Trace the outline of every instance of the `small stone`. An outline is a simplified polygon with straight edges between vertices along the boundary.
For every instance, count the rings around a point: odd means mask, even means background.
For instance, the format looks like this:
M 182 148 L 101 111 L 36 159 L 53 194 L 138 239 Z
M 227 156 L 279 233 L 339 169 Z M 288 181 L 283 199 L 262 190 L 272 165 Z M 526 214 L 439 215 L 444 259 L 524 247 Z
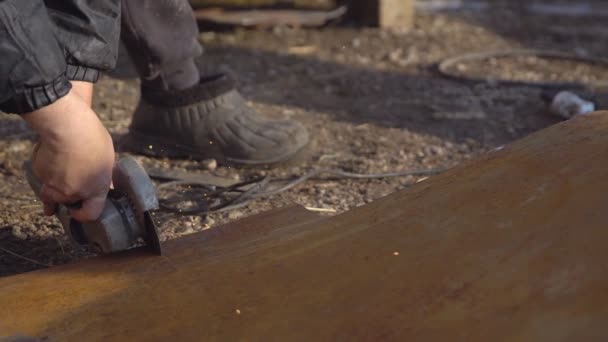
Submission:
M 21 227 L 15 226 L 12 229 L 12 235 L 16 238 L 21 240 L 25 240 L 29 237 L 21 230 Z
M 216 33 L 214 32 L 203 32 L 205 33 L 201 33 L 200 36 L 201 40 L 205 42 L 209 42 L 215 40 L 216 36 Z
M 202 161 L 201 162 L 201 167 L 206 170 L 213 171 L 217 169 L 217 161 L 214 159 L 206 159 Z
M 228 213 L 228 217 L 230 220 L 234 220 L 238 219 L 243 216 L 243 213 L 235 210 L 236 211 L 231 211 Z
M 289 117 L 287 118 L 294 116 L 296 112 L 294 110 L 290 109 L 283 109 L 282 113 L 285 117 Z
M 8 152 L 12 152 L 17 153 L 25 151 L 29 148 L 30 144 L 24 142 L 18 141 L 16 142 L 11 142 L 11 143 L 7 149 Z
M 397 62 L 401 60 L 402 59 L 403 51 L 403 50 L 399 48 L 393 51 L 388 54 L 388 59 L 392 62 Z
M 446 154 L 446 152 L 442 147 L 438 146 L 431 146 L 431 148 L 430 148 L 433 154 L 437 155 L 442 156 Z
M 183 234 L 190 234 L 195 232 L 195 231 L 192 226 L 187 226 L 180 232 Z

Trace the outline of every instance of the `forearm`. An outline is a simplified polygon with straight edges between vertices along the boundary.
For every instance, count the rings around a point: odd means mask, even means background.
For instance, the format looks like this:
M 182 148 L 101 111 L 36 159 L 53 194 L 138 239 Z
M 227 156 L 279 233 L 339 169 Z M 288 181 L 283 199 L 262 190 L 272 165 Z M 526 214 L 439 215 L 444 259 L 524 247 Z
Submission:
M 92 106 L 94 85 L 93 83 L 84 81 L 72 81 L 72 91 L 77 95 L 90 106 Z
M 20 115 L 34 131 L 40 135 L 41 140 L 54 142 L 62 140 L 66 136 L 74 129 L 74 122 L 83 121 L 91 114 L 84 112 L 79 108 L 75 108 L 78 100 L 75 91 L 70 91 L 67 95 L 61 98 L 49 105 L 32 112 Z

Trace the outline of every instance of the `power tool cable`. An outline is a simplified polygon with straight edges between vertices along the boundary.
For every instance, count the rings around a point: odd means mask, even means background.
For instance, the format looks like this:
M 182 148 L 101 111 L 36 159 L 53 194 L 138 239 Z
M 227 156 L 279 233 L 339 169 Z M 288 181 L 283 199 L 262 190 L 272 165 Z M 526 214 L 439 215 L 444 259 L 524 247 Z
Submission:
M 181 215 L 202 215 L 213 212 L 220 212 L 238 209 L 248 205 L 252 201 L 277 195 L 292 189 L 302 183 L 312 179 L 334 180 L 339 179 L 375 179 L 410 176 L 426 176 L 435 175 L 444 171 L 444 169 L 422 169 L 388 173 L 374 173 L 366 174 L 349 172 L 337 169 L 314 169 L 300 176 L 282 179 L 273 179 L 269 176 L 258 177 L 227 187 L 220 187 L 202 182 L 190 180 L 177 180 L 164 183 L 157 186 L 158 193 L 169 189 L 174 190 L 178 187 L 196 187 L 208 190 L 201 198 L 195 199 L 190 197 L 173 200 L 160 197 L 160 205 L 162 209 Z M 193 208 L 185 209 L 181 208 L 177 205 L 184 202 L 196 202 L 198 201 L 212 201 L 216 202 L 207 207 L 199 204 Z M 330 175 L 334 178 L 319 178 L 323 175 Z M 222 195 L 228 198 L 221 199 Z M 274 187 L 278 183 L 282 184 Z
M 495 58 L 520 57 L 525 56 L 561 60 L 567 60 L 601 66 L 608 67 L 608 59 L 603 58 L 586 56 L 556 51 L 533 49 L 508 49 L 502 50 L 468 53 L 452 57 L 445 59 L 438 64 L 437 69 L 442 76 L 456 80 L 481 83 L 494 83 L 503 85 L 520 86 L 533 86 L 545 88 L 581 88 L 586 89 L 600 87 L 604 88 L 608 86 L 608 80 L 603 80 L 583 82 L 537 81 L 515 80 L 509 80 L 486 77 L 478 77 L 456 72 L 458 66 L 467 63 L 479 63 L 484 60 Z

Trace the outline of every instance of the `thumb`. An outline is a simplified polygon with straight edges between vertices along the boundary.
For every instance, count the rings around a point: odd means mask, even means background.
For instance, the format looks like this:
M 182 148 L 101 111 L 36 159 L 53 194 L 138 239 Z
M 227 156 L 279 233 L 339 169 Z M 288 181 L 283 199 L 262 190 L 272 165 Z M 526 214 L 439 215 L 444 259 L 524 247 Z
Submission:
M 57 204 L 53 202 L 43 202 L 43 210 L 45 215 L 48 216 L 52 216 L 57 210 Z
M 103 196 L 98 196 L 82 201 L 82 207 L 78 209 L 70 209 L 70 216 L 76 220 L 80 222 L 88 222 L 93 221 L 98 219 L 102 213 L 105 207 L 106 201 L 106 195 L 101 195 Z

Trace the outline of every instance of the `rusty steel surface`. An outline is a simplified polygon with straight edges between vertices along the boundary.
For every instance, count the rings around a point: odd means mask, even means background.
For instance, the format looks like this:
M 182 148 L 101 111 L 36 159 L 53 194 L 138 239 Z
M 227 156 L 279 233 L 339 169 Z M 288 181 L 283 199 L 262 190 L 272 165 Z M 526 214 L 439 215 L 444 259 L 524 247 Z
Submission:
M 557 125 L 405 190 L 333 218 L 319 218 L 299 208 L 289 208 L 251 218 L 226 226 L 165 243 L 166 257 L 129 253 L 0 279 L 0 336 L 21 334 L 59 341 L 253 341 L 382 340 L 405 341 L 431 340 L 450 341 L 587 341 L 608 339 L 608 271 L 605 265 L 608 255 L 608 113 L 599 113 Z

